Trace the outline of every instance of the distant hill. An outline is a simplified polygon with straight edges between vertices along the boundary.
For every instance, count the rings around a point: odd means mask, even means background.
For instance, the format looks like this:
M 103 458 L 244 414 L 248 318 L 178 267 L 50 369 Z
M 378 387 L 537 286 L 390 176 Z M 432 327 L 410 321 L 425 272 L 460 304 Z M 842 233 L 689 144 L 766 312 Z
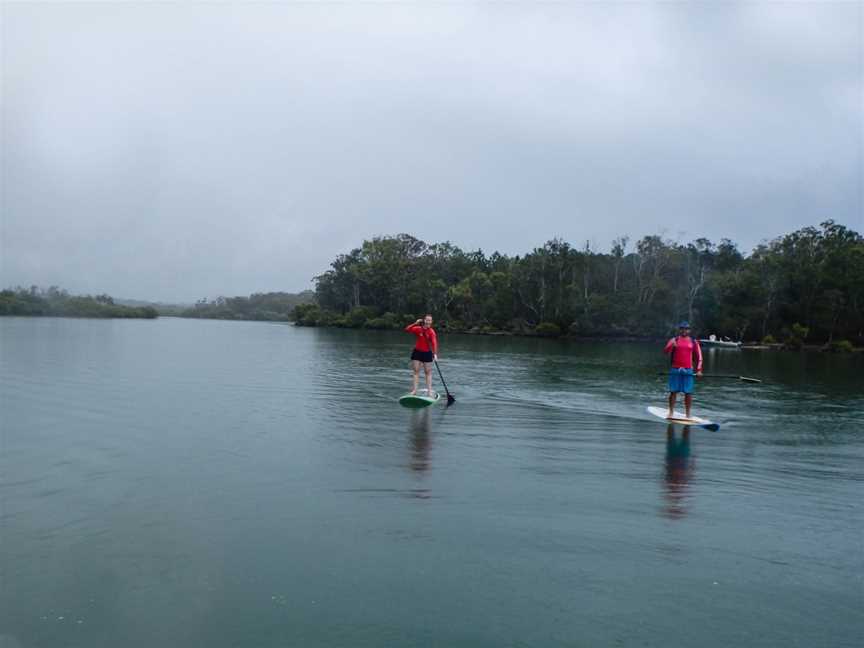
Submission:
M 120 298 L 114 298 L 115 303 L 132 307 L 151 307 L 157 310 L 159 315 L 168 316 L 181 316 L 182 312 L 192 307 L 194 304 L 186 303 L 173 303 L 155 302 L 143 300 Z
M 256 293 L 246 297 L 219 297 L 211 301 L 205 299 L 197 302 L 194 306 L 182 309 L 175 314 L 181 317 L 196 318 L 240 320 L 288 321 L 293 320 L 295 306 L 315 303 L 315 293 L 310 290 L 299 293 L 273 292 L 267 293 Z M 160 313 L 165 314 L 169 313 L 160 309 Z
M 151 306 L 158 308 L 158 307 L 181 308 L 189 308 L 194 304 L 188 303 L 174 303 L 156 302 L 144 300 L 121 298 L 114 298 L 114 303 L 126 306 L 138 307 Z
M 28 288 L 19 287 L 0 291 L 0 316 L 39 316 L 105 318 L 145 318 L 150 319 L 158 317 L 158 311 L 151 305 L 134 306 L 118 303 L 111 297 L 105 294 L 93 296 L 75 296 L 55 286 L 44 289 L 34 286 Z
M 0 291 L 0 316 L 50 316 L 116 318 L 154 318 L 160 315 L 193 318 L 240 320 L 293 321 L 295 306 L 313 304 L 317 301 L 312 290 L 299 293 L 275 292 L 253 294 L 247 297 L 219 297 L 212 300 L 203 299 L 194 304 L 176 304 L 124 298 L 114 298 L 107 295 L 85 296 L 75 296 L 55 286 L 45 289 L 34 286 L 26 288 L 20 287 Z

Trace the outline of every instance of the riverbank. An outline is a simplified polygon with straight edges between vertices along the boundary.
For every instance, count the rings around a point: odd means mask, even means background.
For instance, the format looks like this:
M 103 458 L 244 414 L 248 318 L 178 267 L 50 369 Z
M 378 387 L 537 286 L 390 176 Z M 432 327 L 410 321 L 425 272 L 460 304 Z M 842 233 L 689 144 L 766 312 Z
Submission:
M 512 329 L 504 330 L 488 326 L 463 327 L 448 320 L 435 325 L 435 329 L 444 334 L 491 337 L 518 338 L 542 338 L 552 340 L 586 343 L 600 343 L 613 342 L 620 343 L 635 342 L 664 343 L 669 337 L 660 335 L 634 335 L 623 331 L 619 334 L 601 335 L 587 335 L 572 331 L 563 332 L 555 323 L 542 323 L 534 327 L 526 322 L 515 322 Z M 397 318 L 391 314 L 369 319 L 355 312 L 342 316 L 323 311 L 314 304 L 296 308 L 293 320 L 296 326 L 314 328 L 401 331 L 404 327 L 403 322 L 411 322 L 412 316 Z M 813 351 L 839 353 L 864 353 L 864 347 L 856 347 L 847 341 L 843 340 L 828 344 L 768 343 L 764 344 L 753 341 L 741 345 L 740 349 L 751 351 Z M 739 349 L 722 349 L 727 351 Z

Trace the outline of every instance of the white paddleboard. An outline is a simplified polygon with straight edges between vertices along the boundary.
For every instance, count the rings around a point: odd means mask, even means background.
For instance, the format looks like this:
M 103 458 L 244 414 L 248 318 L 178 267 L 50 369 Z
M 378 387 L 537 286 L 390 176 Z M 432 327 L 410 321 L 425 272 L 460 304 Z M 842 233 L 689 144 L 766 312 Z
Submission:
M 668 417 L 668 408 L 656 407 L 650 406 L 646 408 L 649 413 L 658 418 L 672 423 L 676 423 L 684 425 L 693 425 L 697 426 L 719 428 L 719 425 L 712 422 L 710 420 L 699 417 L 692 416 L 688 418 L 682 412 L 674 411 L 672 417 Z

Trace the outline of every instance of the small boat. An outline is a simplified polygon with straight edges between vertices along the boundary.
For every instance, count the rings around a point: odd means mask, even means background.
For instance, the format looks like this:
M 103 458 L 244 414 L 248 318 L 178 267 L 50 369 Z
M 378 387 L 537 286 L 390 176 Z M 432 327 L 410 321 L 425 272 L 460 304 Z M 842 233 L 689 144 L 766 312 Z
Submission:
M 712 334 L 706 339 L 699 339 L 699 344 L 705 347 L 722 348 L 732 348 L 737 349 L 741 347 L 742 342 L 735 342 L 728 339 L 718 339 L 717 336 Z

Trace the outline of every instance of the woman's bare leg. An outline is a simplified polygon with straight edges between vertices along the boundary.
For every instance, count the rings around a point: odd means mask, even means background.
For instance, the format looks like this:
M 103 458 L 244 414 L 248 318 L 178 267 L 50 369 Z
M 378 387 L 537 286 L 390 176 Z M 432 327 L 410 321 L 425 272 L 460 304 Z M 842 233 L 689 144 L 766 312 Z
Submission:
M 432 391 L 432 368 L 431 363 L 424 363 L 425 377 L 427 390 L 427 394 L 431 397 Z
M 410 394 L 415 395 L 418 388 L 419 380 L 419 372 L 421 363 L 417 360 L 412 360 L 412 369 L 413 373 L 412 378 L 412 388 Z

